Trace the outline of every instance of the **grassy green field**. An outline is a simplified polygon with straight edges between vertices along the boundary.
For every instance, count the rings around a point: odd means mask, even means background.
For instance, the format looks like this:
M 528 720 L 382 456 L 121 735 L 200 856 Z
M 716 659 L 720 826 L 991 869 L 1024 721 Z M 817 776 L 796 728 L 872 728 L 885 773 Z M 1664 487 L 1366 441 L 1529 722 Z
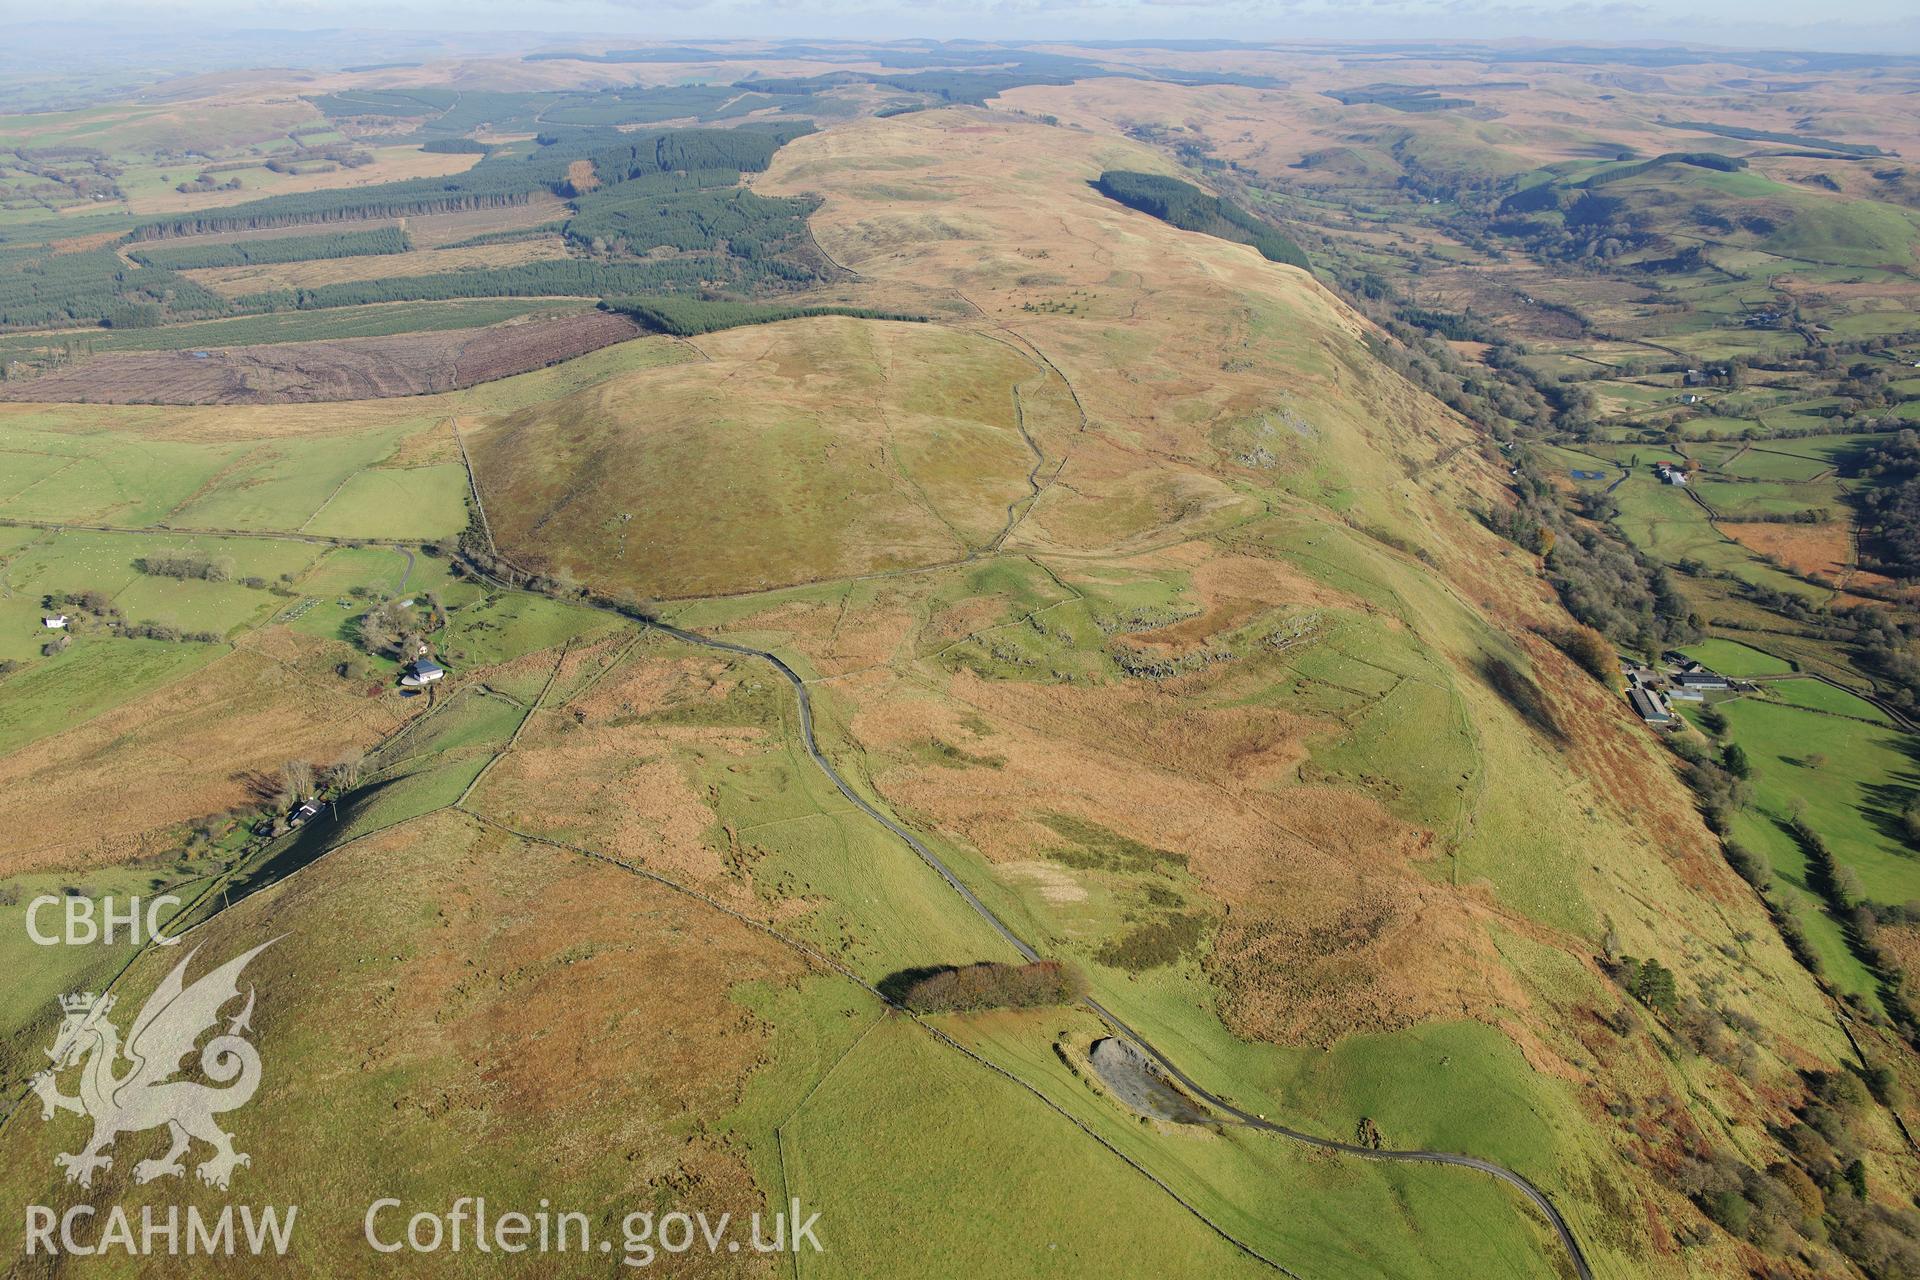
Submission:
M 160 520 L 204 485 L 239 450 L 222 444 L 140 439 L 134 435 L 79 434 L 67 429 L 77 424 L 77 416 L 65 410 L 32 414 L 10 413 L 0 418 L 0 448 L 14 453 L 41 455 L 32 481 L 9 492 L 0 504 L 0 516 L 31 520 L 146 525 Z M 138 412 L 122 417 L 135 427 L 149 416 Z M 96 425 L 101 415 L 88 415 Z
M 1825 592 L 1790 575 L 1770 567 L 1714 528 L 1706 512 L 1679 487 L 1662 484 L 1649 476 L 1636 474 L 1614 491 L 1619 507 L 1618 526 L 1646 554 L 1670 564 L 1696 560 L 1713 570 L 1729 572 L 1750 583 L 1810 599 L 1822 597 Z
M 1831 483 L 1770 481 L 1762 480 L 1735 482 L 1703 478 L 1692 482 L 1694 491 L 1719 514 L 1733 518 L 1791 514 L 1810 509 L 1842 510 L 1840 495 Z
M 7 877 L 4 882 L 7 894 L 0 902 L 0 964 L 10 977 L 0 993 L 0 1061 L 12 1077 L 22 1079 L 46 1064 L 34 1044 L 59 1018 L 54 995 L 84 989 L 99 990 L 138 950 L 122 924 L 112 944 L 102 941 L 89 945 L 40 945 L 28 933 L 27 913 L 35 898 L 79 896 L 93 901 L 96 925 L 102 924 L 109 896 L 114 910 L 124 915 L 134 897 L 146 899 L 173 893 L 185 906 L 218 867 L 218 860 L 203 857 L 153 865 Z M 65 937 L 65 907 L 41 907 L 34 921 L 41 933 Z M 156 922 L 163 926 L 180 907 L 164 907 Z
M 1852 950 L 1844 926 L 1833 917 L 1824 899 L 1808 886 L 1807 857 L 1796 839 L 1771 817 L 1745 809 L 1736 815 L 1732 835 L 1740 844 L 1765 858 L 1775 877 L 1777 891 L 1796 916 L 1825 977 L 1841 994 L 1859 998 L 1871 1009 L 1881 1009 L 1877 980 Z
M 115 605 L 134 623 L 157 622 L 187 632 L 210 632 L 223 637 L 260 620 L 281 607 L 284 602 L 280 597 L 232 582 L 179 581 L 143 576 L 115 595 Z
M 1748 447 L 1723 468 L 1727 474 L 1755 480 L 1770 480 L 1788 482 L 1805 482 L 1832 469 L 1832 464 L 1823 459 L 1795 454 L 1789 448 L 1801 441 L 1783 441 L 1780 448 Z
M 281 445 L 260 445 L 229 463 L 212 492 L 188 500 L 168 513 L 170 519 L 183 525 L 225 529 L 297 529 L 313 518 L 348 481 L 390 454 L 395 441 L 392 433 L 363 433 L 346 436 L 324 436 Z M 354 500 L 348 511 L 365 506 Z
M 1261 1268 L 1195 1220 L 1169 1221 L 1150 1184 L 1018 1086 L 947 1053 L 909 1025 L 885 1020 L 866 1033 L 782 1130 L 788 1182 L 795 1193 L 847 1213 L 880 1211 L 894 1226 L 885 1238 L 849 1239 L 846 1254 L 808 1274 L 865 1275 L 906 1253 L 933 1273 L 964 1265 L 967 1274 L 1016 1276 L 1080 1271 L 1119 1256 L 1178 1273 L 1229 1275 Z M 1196 1196 L 1207 1214 L 1276 1261 L 1311 1272 L 1330 1265 L 1405 1276 L 1460 1274 L 1463 1268 L 1495 1275 L 1527 1275 L 1525 1259 L 1538 1248 L 1516 1216 L 1472 1183 L 1327 1164 L 1254 1135 L 1221 1136 L 1201 1130 L 1159 1139 L 1066 1073 L 1046 1047 L 1057 1023 L 1070 1023 L 1078 1041 L 1092 1035 L 1084 1015 L 991 1018 L 953 1029 L 991 1058 L 1040 1083 L 1041 1091 L 1131 1155 Z M 1398 1203 L 1410 1218 L 1442 1207 L 1482 1229 L 1422 1243 L 1402 1233 L 1389 1206 Z M 985 1201 L 971 1192 L 973 1163 L 959 1153 L 985 1150 L 1012 1185 Z M 1255 1187 L 1277 1180 L 1307 1190 L 1300 1210 L 1284 1215 L 1265 1213 Z M 1101 1204 L 1101 1236 L 1087 1237 L 1080 1214 L 1060 1218 L 1059 1189 Z M 912 1156 L 877 1163 L 859 1156 L 867 1150 L 911 1150 Z
M 467 525 L 467 481 L 465 468 L 455 462 L 421 467 L 361 470 L 349 475 L 302 527 L 301 531 L 346 538 L 383 538 L 410 541 L 422 541 L 455 537 Z
M 1853 455 L 1884 440 L 1880 433 L 1842 433 L 1786 439 L 1764 447 L 1799 456 L 1814 457 L 1836 467 Z
M 1888 726 L 1744 698 L 1721 704 L 1732 740 L 1743 746 L 1752 764 L 1756 804 L 1762 816 L 1779 824 L 1798 812 L 1824 837 L 1838 862 L 1857 872 L 1869 898 L 1896 905 L 1920 897 L 1920 860 L 1900 835 L 1899 813 L 1919 795 L 1912 784 L 1914 754 L 1920 746 L 1913 737 Z
M 1795 669 L 1791 663 L 1774 655 L 1736 641 L 1720 638 L 1712 638 L 1684 646 L 1680 651 L 1685 655 L 1722 674 L 1739 678 L 1788 673 Z
M 427 423 L 411 422 L 344 433 L 203 441 L 150 438 L 140 428 L 169 419 L 165 411 L 131 409 L 91 415 L 86 429 L 70 410 L 0 416 L 0 447 L 57 460 L 37 478 L 0 501 L 0 516 L 26 520 L 142 526 L 164 521 L 178 526 L 228 530 L 295 530 L 312 518 L 355 475 L 387 458 L 403 436 Z M 447 522 L 451 487 L 442 471 L 410 491 L 424 511 L 389 510 L 383 519 L 396 525 Z M 344 523 L 373 537 L 382 535 L 378 484 L 349 494 Z
M 189 529 L 302 532 L 336 538 L 420 541 L 452 538 L 466 525 L 465 470 L 456 462 L 384 467 L 402 441 L 434 425 L 435 419 L 376 407 L 358 429 L 274 435 L 269 417 L 258 410 L 239 410 L 259 426 L 260 435 L 207 439 L 153 438 L 151 428 L 177 425 L 204 410 L 158 410 L 116 407 L 86 423 L 68 409 L 0 415 L 0 449 L 27 460 L 15 488 L 0 484 L 0 519 L 138 527 L 160 524 Z
M 410 583 L 409 562 L 403 551 L 388 547 L 363 546 L 329 548 L 296 583 L 297 589 L 310 596 L 342 596 L 358 585 L 370 586 L 388 593 L 397 593 Z
M 36 663 L 8 678 L 0 702 L 0 752 L 12 751 L 31 741 L 77 725 L 110 708 L 204 666 L 226 651 L 223 646 L 109 638 L 82 639 L 54 658 Z
M 1464 708 L 1447 672 L 1401 633 L 1348 622 L 1325 641 L 1303 646 L 1297 657 L 1290 651 L 1288 667 L 1318 685 L 1313 702 L 1332 694 L 1364 692 L 1365 698 L 1339 710 L 1348 732 L 1315 748 L 1312 762 L 1330 778 L 1359 784 L 1370 778 L 1392 778 L 1387 802 L 1402 817 L 1437 831 L 1453 831 L 1460 825 L 1469 797 L 1460 784 L 1479 764 Z M 1408 760 L 1404 744 L 1409 733 L 1425 744 L 1421 760 Z
M 947 1022 L 950 1031 L 1030 1082 L 1102 1136 L 1194 1197 L 1203 1211 L 1269 1256 L 1309 1274 L 1339 1274 L 1360 1266 L 1368 1275 L 1526 1275 L 1548 1265 L 1540 1256 L 1552 1250 L 1535 1224 L 1495 1182 L 1448 1177 L 1449 1170 L 1405 1170 L 1313 1155 L 1284 1141 L 1231 1129 L 1219 1134 L 1146 1125 L 1062 1060 L 1056 1048 L 1082 1051 L 1107 1028 L 1082 1012 L 998 1016 Z M 1357 1038 L 1350 1043 L 1366 1063 L 1314 1054 L 1278 1054 L 1219 1035 L 1192 1006 L 1192 984 L 1160 980 L 1135 985 L 1125 993 L 1135 1008 L 1129 1019 L 1177 1057 L 1205 1062 L 1213 1085 L 1231 1077 L 1235 1104 L 1317 1131 L 1345 1136 L 1366 1116 L 1395 1142 L 1453 1149 L 1500 1150 L 1500 1160 L 1550 1179 L 1556 1136 L 1578 1126 L 1577 1113 L 1559 1107 L 1522 1115 L 1515 1107 L 1528 1072 L 1522 1059 L 1483 1027 L 1437 1026 L 1412 1036 Z M 1309 1190 L 1293 1214 L 1272 1215 L 1257 1189 L 1277 1181 Z M 1407 1230 L 1406 1224 L 1433 1210 L 1471 1228 L 1436 1237 Z M 1469 1099 L 1448 1085 L 1458 1070 L 1490 1086 Z M 1436 1109 L 1432 1099 L 1445 1095 L 1461 1105 Z M 1383 1208 L 1394 1202 L 1408 1207 L 1406 1216 Z
M 1857 696 L 1817 680 L 1781 680 L 1767 683 L 1766 690 L 1769 695 L 1789 705 L 1889 725 L 1893 723 L 1889 716 L 1874 705 Z
M 569 639 L 588 640 L 624 625 L 617 619 L 604 613 L 524 594 L 496 595 L 450 614 L 447 627 L 432 638 L 441 653 L 453 661 L 479 666 L 503 662 L 543 649 L 553 648 Z

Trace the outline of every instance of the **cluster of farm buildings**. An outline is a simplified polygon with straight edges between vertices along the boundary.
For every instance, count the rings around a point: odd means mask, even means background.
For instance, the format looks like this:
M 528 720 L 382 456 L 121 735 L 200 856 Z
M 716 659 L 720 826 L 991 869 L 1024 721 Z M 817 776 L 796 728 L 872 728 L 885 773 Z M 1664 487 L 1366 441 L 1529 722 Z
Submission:
M 1648 724 L 1664 728 L 1674 724 L 1677 718 L 1672 708 L 1673 701 L 1703 701 L 1707 692 L 1728 691 L 1738 686 L 1731 679 L 1679 654 L 1668 654 L 1659 669 L 1623 661 L 1622 668 L 1626 676 L 1628 701 L 1636 713 Z

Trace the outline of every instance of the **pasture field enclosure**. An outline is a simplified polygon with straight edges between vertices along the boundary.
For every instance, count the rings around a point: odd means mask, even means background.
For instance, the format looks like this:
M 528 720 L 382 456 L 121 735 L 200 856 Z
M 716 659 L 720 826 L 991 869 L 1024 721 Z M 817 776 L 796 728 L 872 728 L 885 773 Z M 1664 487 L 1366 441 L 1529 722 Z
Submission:
M 212 661 L 216 655 L 213 646 L 136 640 L 124 641 L 79 642 L 55 659 L 34 662 L 9 678 L 6 706 L 0 713 L 0 744 L 11 751 L 85 721 L 119 703 Z
M 1681 651 L 1688 657 L 1717 672 L 1736 678 L 1784 674 L 1794 669 L 1791 661 L 1738 641 L 1714 637 L 1687 646 Z
M 418 542 L 454 537 L 467 523 L 467 477 L 465 468 L 455 462 L 403 468 L 363 469 L 347 477 L 303 525 L 303 531 L 349 538 L 390 538 Z
M 1828 842 L 1838 862 L 1856 872 L 1869 900 L 1897 906 L 1920 896 L 1920 873 L 1898 832 L 1899 813 L 1917 797 L 1910 781 L 1915 743 L 1913 736 L 1830 707 L 1802 709 L 1802 704 L 1780 706 L 1743 698 L 1720 705 L 1732 740 L 1742 745 L 1753 765 L 1757 810 L 1784 830 L 1769 844 L 1784 851 L 1792 842 L 1783 826 L 1798 812 Z
M 1739 452 L 1723 469 L 1728 473 L 1745 479 L 1796 482 L 1811 481 L 1832 469 L 1832 464 L 1823 458 L 1790 452 L 1791 447 L 1803 442 L 1782 442 L 1781 447 L 1750 447 Z
M 46 524 L 89 524 L 136 528 L 167 524 L 222 531 L 297 532 L 347 480 L 393 455 L 403 439 L 433 426 L 431 417 L 392 414 L 342 422 L 337 415 L 308 415 L 304 432 L 281 410 L 216 418 L 133 409 L 20 407 L 0 411 L 0 448 L 34 458 L 27 483 L 13 490 L 0 505 L 0 517 Z
M 1787 704 L 1885 725 L 1894 723 L 1887 712 L 1854 694 L 1817 680 L 1790 680 L 1770 683 L 1767 692 Z
M 1795 578 L 1763 562 L 1712 522 L 1709 514 L 1685 491 L 1643 475 L 1628 480 L 1616 493 L 1620 511 L 1620 527 L 1633 544 L 1651 557 L 1673 566 L 1688 561 L 1701 563 L 1712 570 L 1730 573 L 1746 581 L 1796 595 L 1817 598 L 1825 594 L 1810 583 Z

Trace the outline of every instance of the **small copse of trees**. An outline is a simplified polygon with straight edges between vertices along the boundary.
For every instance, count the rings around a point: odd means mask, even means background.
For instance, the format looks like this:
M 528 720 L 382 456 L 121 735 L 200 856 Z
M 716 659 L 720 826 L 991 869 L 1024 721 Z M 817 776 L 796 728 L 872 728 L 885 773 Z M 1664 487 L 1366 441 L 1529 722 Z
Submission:
M 908 983 L 899 1002 L 914 1013 L 971 1012 L 995 1009 L 1019 1009 L 1070 1005 L 1085 996 L 1087 984 L 1080 972 L 1056 960 L 1017 965 L 986 962 L 935 970 Z
M 132 563 L 141 574 L 185 580 L 202 580 L 212 582 L 226 582 L 232 578 L 232 561 L 185 555 L 157 555 L 138 558 Z

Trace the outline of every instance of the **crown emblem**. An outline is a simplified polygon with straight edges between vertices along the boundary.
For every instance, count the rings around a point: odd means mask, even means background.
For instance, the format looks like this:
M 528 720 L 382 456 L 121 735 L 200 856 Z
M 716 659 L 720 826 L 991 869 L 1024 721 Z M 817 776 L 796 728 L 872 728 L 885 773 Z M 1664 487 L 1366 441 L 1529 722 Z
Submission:
M 164 1155 L 132 1164 L 132 1181 L 143 1184 L 162 1177 L 185 1178 L 183 1158 L 194 1140 L 212 1146 L 212 1154 L 194 1170 L 197 1181 L 224 1191 L 235 1169 L 250 1165 L 250 1156 L 235 1149 L 234 1136 L 220 1128 L 215 1118 L 249 1103 L 262 1079 L 259 1052 L 246 1036 L 255 1005 L 251 987 L 245 993 L 245 1006 L 222 1025 L 221 1009 L 243 998 L 239 980 L 248 963 L 274 941 L 269 939 L 188 983 L 187 970 L 198 951 L 189 951 L 148 996 L 129 1026 L 124 1044 L 107 1015 L 116 998 L 107 992 L 81 991 L 57 996 L 65 1016 L 45 1054 L 50 1066 L 30 1076 L 30 1089 L 39 1098 L 43 1121 L 63 1111 L 93 1119 L 93 1136 L 79 1151 L 55 1156 L 69 1184 L 89 1189 L 97 1171 L 112 1167 L 120 1152 L 108 1153 L 118 1136 L 165 1127 L 173 1138 Z M 58 1077 L 69 1071 L 82 1073 L 78 1096 L 61 1093 Z M 199 1074 L 212 1083 L 177 1079 L 188 1060 L 198 1056 Z

